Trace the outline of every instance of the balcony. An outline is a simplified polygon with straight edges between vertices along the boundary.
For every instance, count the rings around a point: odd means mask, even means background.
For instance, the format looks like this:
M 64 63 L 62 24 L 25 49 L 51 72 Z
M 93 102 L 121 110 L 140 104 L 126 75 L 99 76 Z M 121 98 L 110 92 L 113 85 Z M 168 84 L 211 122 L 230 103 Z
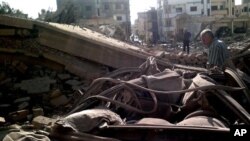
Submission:
M 211 13 L 212 16 L 221 15 L 227 15 L 227 10 L 212 10 Z

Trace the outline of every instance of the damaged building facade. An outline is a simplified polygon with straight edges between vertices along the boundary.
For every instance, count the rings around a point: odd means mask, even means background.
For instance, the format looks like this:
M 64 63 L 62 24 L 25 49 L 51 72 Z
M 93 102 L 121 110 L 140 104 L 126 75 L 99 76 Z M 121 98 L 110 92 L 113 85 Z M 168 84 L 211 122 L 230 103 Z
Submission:
M 130 35 L 131 31 L 130 17 L 129 0 L 75 0 L 71 1 L 67 0 L 57 0 L 57 10 L 59 11 L 64 8 L 66 3 L 71 2 L 75 5 L 78 17 L 79 17 L 77 21 L 79 26 L 87 27 L 91 29 L 96 29 L 96 28 L 101 26 L 102 25 L 108 25 L 111 27 L 109 28 L 114 28 L 117 30 L 119 30 L 119 34 L 127 39 L 128 39 L 129 35 Z
M 225 31 L 229 34 L 233 34 L 237 28 L 244 28 L 246 29 L 249 22 L 248 14 L 247 14 L 249 10 L 248 6 L 250 2 L 244 0 L 240 6 L 236 5 L 234 0 L 184 0 L 180 1 L 170 0 L 158 0 L 157 5 L 158 14 L 159 36 L 162 38 L 159 40 L 166 40 L 171 37 L 175 36 L 180 40 L 184 30 L 187 29 L 192 33 L 193 37 L 199 33 L 201 28 L 202 29 L 207 27 L 213 29 L 213 32 L 220 31 Z
M 153 43 L 153 44 L 157 43 L 158 39 L 158 25 L 157 14 L 157 10 L 155 8 L 151 8 L 151 9 L 145 12 L 139 12 L 138 15 L 138 19 L 136 19 L 135 23 L 133 29 L 134 27 L 134 32 L 136 35 L 140 35 L 138 36 L 147 43 Z

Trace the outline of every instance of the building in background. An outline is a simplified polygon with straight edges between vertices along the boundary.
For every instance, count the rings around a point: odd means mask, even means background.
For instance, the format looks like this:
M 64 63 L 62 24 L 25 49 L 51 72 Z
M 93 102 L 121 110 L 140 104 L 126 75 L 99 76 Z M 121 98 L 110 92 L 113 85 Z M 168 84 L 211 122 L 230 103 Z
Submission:
M 196 19 L 193 19 L 193 17 L 201 17 L 210 16 L 211 14 L 211 4 L 209 0 L 157 0 L 158 20 L 160 21 L 158 22 L 159 28 L 159 34 L 161 38 L 161 40 L 167 40 L 173 36 L 177 36 L 181 37 L 183 33 L 184 29 L 189 29 L 191 33 L 198 32 L 197 30 Z
M 131 33 L 130 13 L 130 9 L 129 0 L 57 0 L 57 11 L 58 11 L 62 10 L 65 6 L 69 2 L 73 3 L 75 8 L 75 12 L 78 18 L 77 20 L 77 24 L 81 26 L 89 27 L 90 28 L 94 28 L 98 27 L 102 25 L 111 25 L 115 28 L 119 29 L 120 34 L 124 34 L 125 37 L 126 35 L 126 39 L 128 39 Z
M 158 27 L 157 12 L 155 8 L 151 8 L 151 9 L 145 12 L 139 12 L 138 15 L 138 19 L 136 19 L 136 20 L 133 27 L 133 32 L 134 34 L 139 36 L 139 38 L 148 44 L 155 44 L 157 43 L 159 39 L 158 34 Z
M 159 31 L 160 40 L 168 40 L 172 37 L 177 37 L 180 41 L 182 36 L 185 29 L 188 29 L 192 34 L 193 39 L 198 35 L 201 30 L 207 27 L 211 28 L 214 32 L 221 31 L 223 32 L 226 31 L 230 34 L 233 34 L 236 28 L 247 27 L 250 18 L 246 18 L 247 15 L 249 15 L 250 7 L 249 7 L 250 0 L 243 0 L 242 6 L 235 6 L 235 0 L 157 0 L 158 25 Z

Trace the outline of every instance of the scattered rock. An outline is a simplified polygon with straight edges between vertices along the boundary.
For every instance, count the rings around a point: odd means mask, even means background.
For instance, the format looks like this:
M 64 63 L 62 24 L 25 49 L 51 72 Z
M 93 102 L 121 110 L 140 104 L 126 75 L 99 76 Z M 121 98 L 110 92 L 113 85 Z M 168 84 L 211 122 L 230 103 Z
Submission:
M 33 124 L 35 128 L 39 129 L 43 129 L 45 127 L 49 127 L 53 126 L 56 121 L 56 119 L 52 119 L 47 117 L 42 116 L 38 116 L 34 118 L 32 122 L 32 124 Z
M 50 94 L 50 98 L 53 98 L 58 97 L 63 94 L 61 93 L 60 89 L 57 89 L 55 90 Z
M 69 99 L 64 95 L 60 95 L 62 96 L 56 97 L 50 101 L 51 104 L 56 107 L 60 106 L 65 105 L 69 102 Z
M 34 108 L 32 109 L 33 113 L 33 117 L 42 116 L 44 115 L 44 112 L 42 108 Z
M 26 108 L 28 108 L 29 104 L 28 102 L 24 102 L 18 105 L 18 110 L 22 110 Z
M 31 98 L 29 97 L 24 97 L 22 98 L 17 99 L 12 103 L 17 103 L 30 101 Z
M 58 78 L 61 80 L 67 80 L 71 78 L 70 74 L 58 74 Z
M 28 94 L 36 94 L 48 92 L 50 91 L 50 85 L 56 83 L 56 80 L 51 79 L 48 77 L 41 77 L 37 78 L 28 80 L 24 80 L 20 83 L 15 85 L 16 88 L 20 88 L 22 90 L 27 91 Z
M 4 117 L 0 117 L 0 125 L 4 124 L 6 122 Z
M 10 119 L 15 120 L 13 121 L 18 121 L 22 120 L 27 119 L 27 115 L 29 115 L 29 111 L 27 110 L 22 110 L 18 111 L 10 113 L 9 114 Z
M 82 83 L 80 81 L 76 80 L 67 80 L 65 83 L 71 86 L 78 86 Z

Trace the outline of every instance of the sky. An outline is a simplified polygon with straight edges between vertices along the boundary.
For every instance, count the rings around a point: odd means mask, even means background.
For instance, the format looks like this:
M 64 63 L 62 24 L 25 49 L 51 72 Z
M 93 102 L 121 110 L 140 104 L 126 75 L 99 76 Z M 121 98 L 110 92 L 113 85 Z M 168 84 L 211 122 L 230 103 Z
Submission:
M 4 2 L 3 1 L 8 3 L 12 8 L 21 10 L 24 13 L 29 15 L 29 17 L 36 18 L 38 17 L 38 13 L 43 9 L 54 11 L 57 9 L 56 2 L 56 0 L 0 0 L 0 3 Z M 156 7 L 157 4 L 157 0 L 130 0 L 130 6 L 131 20 L 133 24 L 134 22 L 134 21 L 137 17 L 137 13 L 149 10 L 152 7 Z M 236 4 L 238 4 L 242 1 L 240 0 L 236 0 Z
M 7 2 L 12 8 L 21 10 L 24 14 L 25 13 L 29 15 L 29 17 L 36 18 L 38 17 L 38 13 L 42 10 L 40 9 L 47 9 L 45 10 L 51 9 L 49 10 L 55 11 L 57 8 L 56 4 L 56 0 L 0 0 L 1 4 L 3 2 L 1 1 Z M 132 23 L 137 17 L 137 13 L 140 12 L 145 11 L 150 9 L 151 6 L 156 7 L 156 4 L 157 0 L 130 0 L 130 5 L 131 19 Z

